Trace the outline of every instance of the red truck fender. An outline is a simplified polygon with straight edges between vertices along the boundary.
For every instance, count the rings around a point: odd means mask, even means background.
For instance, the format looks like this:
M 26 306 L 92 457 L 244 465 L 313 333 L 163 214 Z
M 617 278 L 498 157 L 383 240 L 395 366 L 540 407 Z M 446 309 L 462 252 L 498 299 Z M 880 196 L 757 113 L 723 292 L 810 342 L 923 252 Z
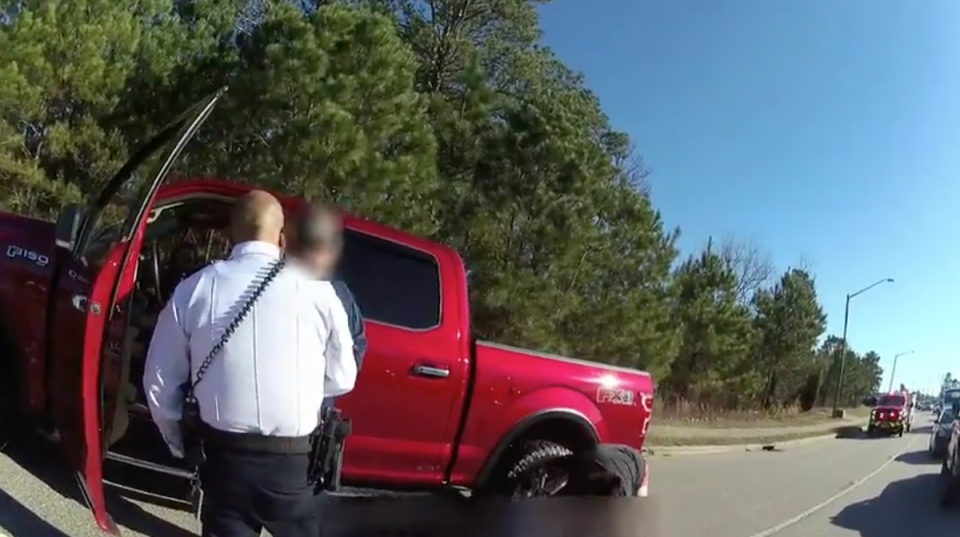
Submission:
M 484 490 L 503 474 L 519 455 L 516 451 L 524 442 L 538 440 L 552 441 L 573 451 L 589 448 L 601 442 L 607 432 L 601 414 L 595 403 L 578 391 L 563 387 L 552 387 L 531 392 L 513 401 L 505 408 L 501 406 L 496 409 L 497 419 L 490 422 L 492 426 L 503 424 L 514 424 L 505 431 L 489 431 L 482 436 L 489 438 L 498 438 L 474 480 L 477 489 Z

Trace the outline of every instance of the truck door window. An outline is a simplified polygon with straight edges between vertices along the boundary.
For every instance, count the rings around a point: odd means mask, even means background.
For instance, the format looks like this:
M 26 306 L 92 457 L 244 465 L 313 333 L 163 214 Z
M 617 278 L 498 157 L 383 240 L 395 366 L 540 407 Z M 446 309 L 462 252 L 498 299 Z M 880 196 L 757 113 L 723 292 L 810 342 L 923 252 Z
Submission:
M 352 230 L 345 230 L 344 254 L 340 269 L 341 277 L 351 289 L 365 318 L 375 321 L 415 330 L 424 330 L 433 328 L 440 324 L 440 277 L 436 259 L 426 253 L 395 243 Z
M 143 195 L 142 191 L 149 186 L 162 162 L 167 156 L 166 151 L 155 150 L 146 159 L 138 163 L 136 167 L 130 170 L 126 180 L 121 187 L 104 199 L 97 200 L 98 204 L 92 208 L 92 214 L 83 231 L 86 235 L 84 243 L 78 246 L 80 260 L 94 269 L 98 269 L 109 251 L 117 242 L 125 238 L 121 236 L 125 228 L 129 228 L 129 221 L 138 207 Z

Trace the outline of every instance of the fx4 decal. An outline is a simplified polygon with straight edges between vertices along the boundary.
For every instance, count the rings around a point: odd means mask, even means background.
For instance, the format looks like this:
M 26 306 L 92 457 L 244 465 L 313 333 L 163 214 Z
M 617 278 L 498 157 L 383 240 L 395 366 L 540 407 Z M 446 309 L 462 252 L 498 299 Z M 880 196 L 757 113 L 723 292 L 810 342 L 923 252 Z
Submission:
M 635 404 L 635 400 L 634 393 L 630 390 L 615 388 L 608 388 L 604 387 L 598 389 L 596 399 L 598 403 L 606 403 L 618 405 L 626 405 L 631 406 Z
M 48 257 L 35 251 L 27 250 L 21 247 L 13 245 L 9 245 L 6 250 L 6 254 L 7 258 L 25 260 L 31 262 L 40 267 L 44 267 L 48 265 L 50 261 Z

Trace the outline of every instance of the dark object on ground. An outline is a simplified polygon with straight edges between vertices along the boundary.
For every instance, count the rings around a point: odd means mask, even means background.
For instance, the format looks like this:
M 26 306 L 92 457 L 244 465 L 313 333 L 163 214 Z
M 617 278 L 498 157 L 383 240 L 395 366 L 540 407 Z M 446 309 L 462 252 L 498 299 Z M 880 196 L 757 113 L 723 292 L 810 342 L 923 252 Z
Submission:
M 860 426 L 844 426 L 836 429 L 836 438 L 841 439 L 861 438 L 864 434 L 863 428 Z

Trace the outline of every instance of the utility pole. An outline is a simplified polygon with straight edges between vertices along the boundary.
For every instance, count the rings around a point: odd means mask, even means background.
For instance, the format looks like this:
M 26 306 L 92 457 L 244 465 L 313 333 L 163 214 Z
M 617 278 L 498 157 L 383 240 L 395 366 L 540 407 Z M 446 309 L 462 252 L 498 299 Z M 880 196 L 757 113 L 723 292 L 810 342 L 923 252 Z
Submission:
M 898 360 L 899 357 L 915 353 L 911 350 L 906 352 L 899 353 L 894 356 L 893 363 L 888 391 L 889 392 L 893 392 L 894 379 L 896 372 Z
M 843 329 L 842 338 L 840 348 L 840 365 L 832 411 L 833 418 L 840 417 L 839 412 L 839 404 L 841 396 L 845 366 L 847 339 L 847 335 L 850 303 L 851 299 L 883 283 L 894 283 L 894 278 L 885 278 L 874 283 L 854 293 L 846 295 Z

